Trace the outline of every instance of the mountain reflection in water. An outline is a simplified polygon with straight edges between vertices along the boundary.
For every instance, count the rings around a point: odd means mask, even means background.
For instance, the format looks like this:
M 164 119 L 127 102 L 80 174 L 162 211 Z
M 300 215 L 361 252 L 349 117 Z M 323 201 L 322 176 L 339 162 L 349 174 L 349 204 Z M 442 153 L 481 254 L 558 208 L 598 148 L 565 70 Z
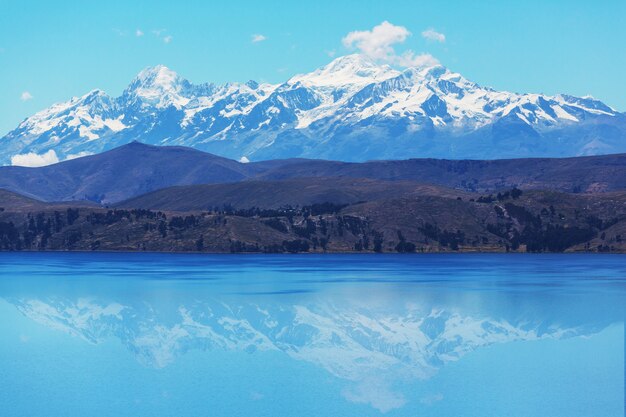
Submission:
M 189 271 L 154 267 L 129 273 L 105 271 L 100 275 L 112 275 L 107 283 L 96 274 L 89 273 L 82 277 L 42 277 L 32 271 L 25 280 L 37 280 L 44 283 L 36 287 L 1 285 L 3 299 L 32 321 L 95 345 L 106 345 L 110 339 L 118 339 L 143 367 L 158 370 L 176 366 L 176 361 L 191 352 L 201 353 L 208 361 L 214 351 L 229 351 L 259 356 L 271 351 L 283 355 L 285 361 L 305 362 L 344 382 L 340 393 L 344 401 L 367 404 L 382 413 L 400 409 L 412 400 L 397 386 L 431 379 L 448 365 L 486 347 L 514 342 L 556 341 L 592 336 L 623 320 L 615 314 L 616 298 L 611 295 L 603 306 L 586 306 L 580 302 L 591 295 L 623 289 L 623 281 L 597 280 L 594 288 L 583 291 L 576 285 L 546 281 L 546 288 L 536 284 L 535 277 L 512 284 L 507 276 L 482 280 L 472 264 L 457 273 L 467 275 L 462 285 L 441 283 L 451 277 L 436 279 L 437 271 L 416 270 L 412 279 L 407 278 L 410 268 L 401 271 L 383 268 L 374 275 L 351 270 L 350 264 L 340 257 L 335 270 L 311 272 L 308 264 L 263 270 L 257 265 L 243 271 L 237 262 L 225 270 L 225 278 L 192 279 L 203 267 L 197 264 Z M 443 394 L 435 392 L 417 399 L 423 406 L 444 400 Z M 221 267 L 213 265 L 211 276 Z

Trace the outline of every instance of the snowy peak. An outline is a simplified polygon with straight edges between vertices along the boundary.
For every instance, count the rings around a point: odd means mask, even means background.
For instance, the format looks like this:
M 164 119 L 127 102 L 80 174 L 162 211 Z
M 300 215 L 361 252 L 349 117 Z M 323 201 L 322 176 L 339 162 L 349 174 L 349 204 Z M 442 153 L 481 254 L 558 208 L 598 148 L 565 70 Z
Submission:
M 178 108 L 185 106 L 190 100 L 190 90 L 192 86 L 188 81 L 182 78 L 175 72 L 163 65 L 158 65 L 153 67 L 149 67 L 141 71 L 129 85 L 123 94 L 123 98 L 130 103 L 138 103 L 144 107 L 153 106 L 157 108 L 163 108 L 172 105 Z
M 163 65 L 156 65 L 158 66 L 148 67 L 142 70 L 129 85 L 129 90 L 138 90 L 143 89 L 156 90 L 165 92 L 180 88 L 180 86 L 184 80 L 175 72 Z
M 76 107 L 87 107 L 89 112 L 93 114 L 100 113 L 110 113 L 115 111 L 115 105 L 111 97 L 107 95 L 103 90 L 96 89 L 81 97 L 77 100 Z
M 387 65 L 378 65 L 372 60 L 360 54 L 354 54 L 337 58 L 327 65 L 316 70 L 311 73 L 297 75 L 291 78 L 287 83 L 294 84 L 298 82 L 308 86 L 322 87 L 326 86 L 331 87 L 336 87 L 348 85 L 365 85 L 391 78 L 401 73 Z
M 580 97 L 576 97 L 569 95 L 561 94 L 555 98 L 569 105 L 582 107 L 588 111 L 593 111 L 606 114 L 612 114 L 616 113 L 616 110 L 600 101 L 590 96 Z

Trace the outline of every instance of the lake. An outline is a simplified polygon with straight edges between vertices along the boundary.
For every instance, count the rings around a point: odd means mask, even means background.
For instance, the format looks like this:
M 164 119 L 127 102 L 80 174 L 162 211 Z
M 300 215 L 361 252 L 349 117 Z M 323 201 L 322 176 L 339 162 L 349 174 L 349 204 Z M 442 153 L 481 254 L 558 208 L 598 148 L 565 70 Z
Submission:
M 2 416 L 423 416 L 616 417 L 624 415 L 624 301 L 626 293 L 626 256 L 614 255 L 318 255 L 205 255 L 74 253 L 0 253 L 0 404 Z

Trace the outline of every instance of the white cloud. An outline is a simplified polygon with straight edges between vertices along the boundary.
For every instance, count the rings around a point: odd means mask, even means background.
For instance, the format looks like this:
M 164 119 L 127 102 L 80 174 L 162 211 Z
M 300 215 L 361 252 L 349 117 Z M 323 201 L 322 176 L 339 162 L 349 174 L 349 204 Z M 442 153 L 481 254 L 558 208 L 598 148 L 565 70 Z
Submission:
M 250 161 L 246 156 L 242 156 L 239 160 L 240 163 L 249 163 Z
M 396 54 L 392 46 L 397 43 L 403 43 L 411 34 L 405 27 L 393 25 L 387 21 L 385 21 L 376 26 L 370 31 L 354 31 L 347 34 L 342 40 L 345 47 L 350 48 L 356 47 L 364 54 L 372 58 L 380 60 L 388 60 Z
M 42 154 L 39 154 L 32 152 L 24 154 L 18 154 L 11 157 L 11 164 L 15 166 L 33 167 L 37 167 L 54 164 L 59 162 L 59 158 L 54 150 L 50 150 Z
M 25 91 L 21 93 L 20 98 L 22 101 L 26 101 L 30 100 L 34 98 L 30 92 L 26 91 Z
M 168 31 L 165 29 L 155 29 L 151 31 L 154 36 L 161 40 L 166 44 L 167 44 L 171 43 L 173 39 L 173 35 L 168 35 L 162 36 Z
M 439 61 L 435 57 L 428 53 L 416 54 L 412 51 L 407 51 L 400 56 L 396 57 L 396 63 L 402 66 L 409 67 L 435 66 L 439 64 Z
M 251 39 L 252 43 L 256 43 L 261 42 L 267 40 L 267 37 L 261 34 L 253 34 L 251 37 Z
M 94 154 L 93 153 L 88 151 L 81 151 L 81 152 L 74 154 L 69 154 L 67 155 L 65 160 L 70 160 L 80 158 L 85 156 L 89 156 Z
M 334 49 L 332 50 L 330 50 L 326 51 L 326 54 L 331 58 L 333 58 L 336 54 L 336 50 Z
M 412 34 L 407 28 L 395 25 L 387 21 L 385 21 L 370 30 L 360 31 L 354 31 L 347 34 L 342 40 L 344 46 L 351 49 L 356 48 L 363 54 L 375 60 L 382 61 L 403 66 L 417 66 L 438 64 L 438 62 L 431 54 L 417 54 L 413 51 L 409 50 L 401 54 L 397 53 L 394 48 L 394 44 L 401 44 Z
M 144 36 L 144 32 L 140 29 L 136 29 L 135 35 L 138 37 Z
M 445 35 L 443 33 L 435 31 L 433 28 L 429 28 L 421 33 L 422 37 L 428 40 L 444 43 L 446 39 Z

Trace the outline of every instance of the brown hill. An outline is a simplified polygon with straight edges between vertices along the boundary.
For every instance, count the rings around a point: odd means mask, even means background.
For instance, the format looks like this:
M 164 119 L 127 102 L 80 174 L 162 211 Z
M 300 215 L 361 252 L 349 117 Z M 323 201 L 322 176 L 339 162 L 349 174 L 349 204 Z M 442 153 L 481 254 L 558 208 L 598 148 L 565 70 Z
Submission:
M 469 193 L 419 183 L 412 181 L 390 181 L 356 178 L 325 178 L 299 178 L 277 181 L 260 181 L 252 180 L 229 184 L 212 184 L 172 187 L 150 193 L 119 203 L 118 207 L 136 208 L 177 211 L 199 211 L 225 207 L 225 206 L 242 209 L 254 207 L 265 208 L 277 208 L 287 206 L 303 206 L 328 202 L 336 204 L 345 204 L 415 195 L 435 195 L 453 198 L 460 196 L 470 196 Z

